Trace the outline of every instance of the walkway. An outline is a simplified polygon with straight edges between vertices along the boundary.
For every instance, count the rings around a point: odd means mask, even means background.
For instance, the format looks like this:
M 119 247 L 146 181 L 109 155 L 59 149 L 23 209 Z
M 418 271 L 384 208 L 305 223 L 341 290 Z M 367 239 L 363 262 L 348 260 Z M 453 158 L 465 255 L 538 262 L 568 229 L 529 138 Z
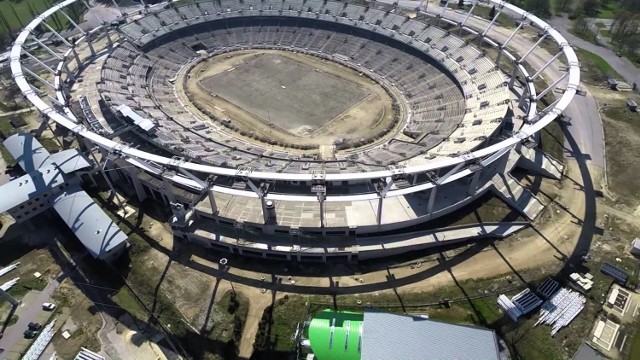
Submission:
M 567 29 L 572 28 L 572 21 L 562 17 L 554 17 L 548 21 L 558 31 L 573 45 L 594 53 L 600 56 L 604 59 L 623 77 L 625 81 L 631 84 L 635 83 L 640 84 L 640 69 L 632 64 L 627 58 L 619 57 L 611 50 L 605 47 L 597 45 L 588 41 L 582 39 L 568 32 Z

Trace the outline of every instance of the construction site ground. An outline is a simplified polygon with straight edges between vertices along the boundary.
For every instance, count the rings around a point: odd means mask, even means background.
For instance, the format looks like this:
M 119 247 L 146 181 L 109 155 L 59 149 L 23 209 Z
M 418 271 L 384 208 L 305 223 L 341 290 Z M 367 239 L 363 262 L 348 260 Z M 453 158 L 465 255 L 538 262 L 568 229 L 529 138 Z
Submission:
M 274 50 L 243 50 L 210 58 L 195 65 L 190 72 L 184 89 L 180 80 L 176 81 L 176 93 L 189 110 L 203 119 L 210 119 L 207 115 L 197 109 L 194 103 L 220 120 L 227 119 L 235 127 L 235 136 L 243 136 L 249 141 L 256 141 L 256 137 L 275 140 L 282 146 L 296 144 L 333 146 L 336 142 L 376 137 L 390 126 L 393 119 L 392 100 L 386 90 L 371 79 L 348 68 L 310 55 Z M 269 67 L 272 71 L 242 71 L 246 66 Z M 336 90 L 334 84 L 345 84 L 350 91 L 346 94 Z M 297 81 L 309 76 L 309 70 L 316 80 L 326 79 L 320 82 Z M 234 84 L 234 91 L 222 87 L 229 82 Z M 298 66 L 283 68 L 280 64 L 287 62 Z M 329 99 L 317 100 L 320 94 L 329 95 Z M 384 139 L 394 135 L 393 131 L 385 134 Z M 328 118 L 319 118 L 318 114 L 328 115 Z M 292 107 L 286 107 L 287 99 Z M 299 123 L 304 118 L 307 123 Z M 252 110 L 251 106 L 261 110 Z

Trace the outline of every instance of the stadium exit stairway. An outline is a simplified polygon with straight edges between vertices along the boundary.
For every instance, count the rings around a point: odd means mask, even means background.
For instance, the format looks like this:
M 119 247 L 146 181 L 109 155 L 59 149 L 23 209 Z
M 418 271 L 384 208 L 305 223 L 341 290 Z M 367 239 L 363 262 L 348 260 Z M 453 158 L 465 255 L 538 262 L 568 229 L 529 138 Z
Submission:
M 523 186 L 513 177 L 509 174 L 497 174 L 492 178 L 493 186 L 493 192 L 508 204 L 516 209 L 530 220 L 534 220 L 544 208 L 545 204 L 539 199 L 529 190 Z
M 564 165 L 559 161 L 547 154 L 539 148 L 528 148 L 524 146 L 520 146 L 520 148 L 516 151 L 521 155 L 516 166 L 531 171 L 540 175 L 558 180 L 562 177 L 562 173 L 564 169 Z

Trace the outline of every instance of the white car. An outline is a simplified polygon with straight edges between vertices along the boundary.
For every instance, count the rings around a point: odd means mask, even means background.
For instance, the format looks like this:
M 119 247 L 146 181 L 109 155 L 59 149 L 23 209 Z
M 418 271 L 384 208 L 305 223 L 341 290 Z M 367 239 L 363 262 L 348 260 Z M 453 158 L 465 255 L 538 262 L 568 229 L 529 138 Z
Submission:
M 42 308 L 46 311 L 51 311 L 55 310 L 56 306 L 55 304 L 51 303 L 43 303 Z

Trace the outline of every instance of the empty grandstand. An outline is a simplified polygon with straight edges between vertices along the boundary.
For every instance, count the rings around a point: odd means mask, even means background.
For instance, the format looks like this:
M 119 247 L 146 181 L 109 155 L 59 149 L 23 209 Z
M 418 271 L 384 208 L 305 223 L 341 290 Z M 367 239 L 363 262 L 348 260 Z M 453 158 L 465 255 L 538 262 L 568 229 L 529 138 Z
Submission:
M 516 166 L 554 179 L 562 176 L 562 164 L 534 147 L 538 132 L 559 114 L 576 92 L 570 85 L 558 101 L 538 113 L 537 101 L 562 81 L 577 85 L 579 70 L 572 48 L 562 46 L 568 75 L 537 93 L 532 81 L 541 73 L 530 74 L 516 56 L 490 38 L 491 22 L 486 29 L 474 29 L 441 16 L 423 14 L 415 19 L 394 6 L 317 0 L 215 0 L 153 7 L 125 17 L 122 25 L 101 26 L 68 44 L 47 98 L 33 91 L 19 63 L 23 45 L 43 20 L 77 0 L 67 0 L 50 9 L 22 31 L 12 51 L 12 71 L 23 93 L 42 113 L 100 151 L 106 174 L 113 182 L 125 184 L 130 196 L 140 201 L 150 197 L 169 206 L 174 214 L 170 220 L 176 237 L 218 249 L 259 257 L 323 262 L 332 257 L 351 260 L 382 256 L 486 236 L 503 237 L 525 226 L 521 223 L 501 223 L 416 230 L 413 226 L 443 217 L 490 193 L 512 205 L 525 219 L 533 220 L 546 205 L 509 173 Z M 567 43 L 555 30 L 546 28 L 543 21 L 511 5 L 491 0 L 501 11 L 530 22 L 559 44 Z M 514 61 L 513 74 L 503 73 L 472 38 L 499 48 L 508 60 Z M 377 233 L 397 229 L 391 237 Z

